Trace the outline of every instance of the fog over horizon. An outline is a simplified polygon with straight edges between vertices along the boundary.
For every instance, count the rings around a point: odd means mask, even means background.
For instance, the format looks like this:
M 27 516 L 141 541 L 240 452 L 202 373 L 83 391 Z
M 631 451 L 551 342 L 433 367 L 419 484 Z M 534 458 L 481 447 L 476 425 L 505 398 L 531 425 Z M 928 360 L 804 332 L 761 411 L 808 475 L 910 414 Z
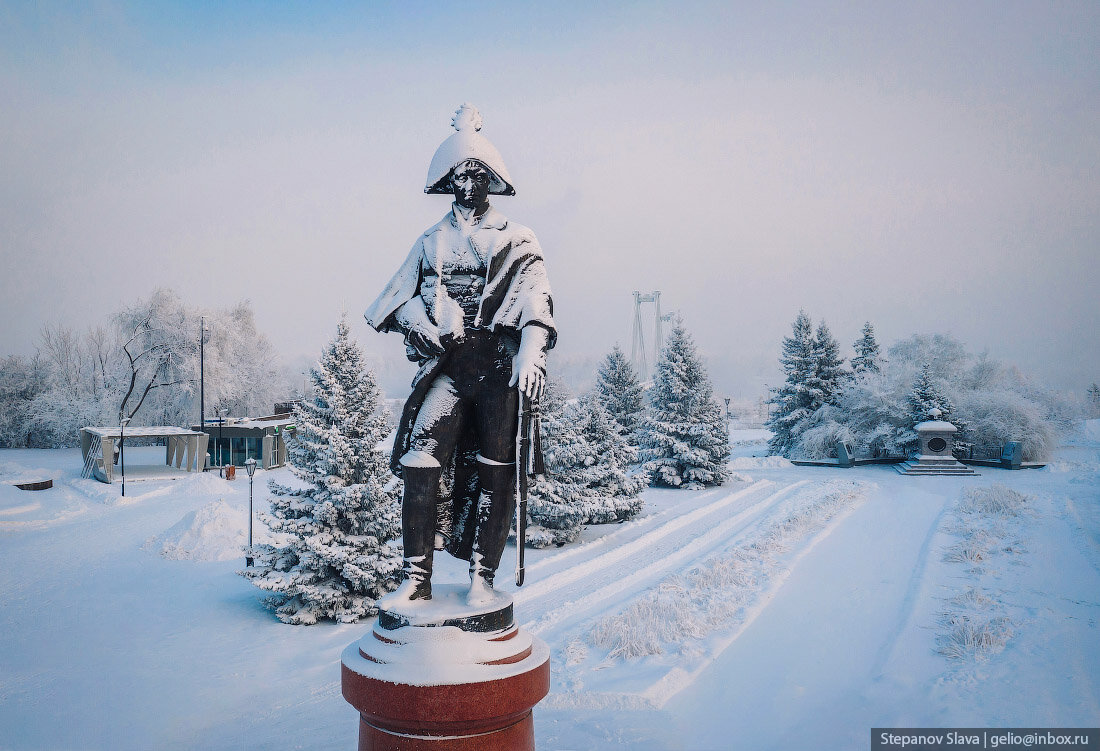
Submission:
M 0 8 L 0 317 L 0 356 L 32 353 L 43 325 L 58 322 L 81 331 L 159 288 L 173 288 L 187 305 L 215 308 L 250 299 L 260 328 L 289 363 L 316 358 L 345 309 L 358 339 L 378 358 L 404 361 L 400 336 L 372 333 L 360 317 L 420 234 L 450 208 L 447 198 L 422 193 L 428 164 L 461 102 L 476 104 L 514 179 L 517 197 L 493 199 L 495 207 L 538 234 L 553 286 L 562 362 L 596 361 L 617 342 L 630 353 L 634 291 L 662 290 L 662 309 L 679 313 L 710 364 L 718 394 L 751 399 L 779 380 L 779 346 L 800 308 L 827 322 L 848 357 L 865 320 L 873 323 L 882 348 L 915 333 L 945 333 L 1056 388 L 1082 392 L 1100 373 L 1100 4 L 1002 3 L 751 7 L 726 3 L 678 3 L 437 6 L 427 3 L 293 5 L 96 2 L 88 5 L 14 4 Z

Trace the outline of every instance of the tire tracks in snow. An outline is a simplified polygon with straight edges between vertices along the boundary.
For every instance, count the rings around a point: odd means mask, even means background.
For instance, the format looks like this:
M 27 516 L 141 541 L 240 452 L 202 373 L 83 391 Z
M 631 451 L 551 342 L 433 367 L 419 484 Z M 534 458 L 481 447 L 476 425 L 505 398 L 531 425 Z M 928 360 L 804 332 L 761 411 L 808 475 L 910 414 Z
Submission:
M 634 539 L 604 552 L 594 551 L 591 555 L 515 594 L 516 604 L 533 617 L 522 625 L 533 633 L 542 635 L 589 619 L 657 584 L 664 576 L 701 558 L 755 526 L 759 519 L 777 507 L 791 492 L 808 483 L 804 481 L 790 483 L 768 494 L 775 485 L 773 481 L 760 481 L 698 509 L 676 516 L 662 524 L 657 524 Z M 715 519 L 731 508 L 737 509 L 732 516 Z

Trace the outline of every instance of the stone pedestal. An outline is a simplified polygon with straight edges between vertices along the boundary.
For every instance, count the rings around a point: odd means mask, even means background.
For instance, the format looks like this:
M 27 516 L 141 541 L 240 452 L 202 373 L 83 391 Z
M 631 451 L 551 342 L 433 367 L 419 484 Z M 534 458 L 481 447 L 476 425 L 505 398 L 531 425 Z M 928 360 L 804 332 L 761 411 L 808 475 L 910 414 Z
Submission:
M 360 712 L 359 751 L 534 751 L 532 708 L 549 692 L 549 650 L 546 644 L 515 626 L 510 598 L 498 593 L 496 600 L 478 608 L 464 605 L 465 587 L 443 584 L 435 587 L 433 600 L 410 602 L 381 601 L 379 618 L 371 620 L 369 633 L 345 649 L 342 656 L 342 696 Z
M 978 475 L 973 469 L 957 461 L 952 454 L 952 444 L 957 428 L 951 423 L 938 420 L 920 422 L 914 428 L 920 438 L 920 454 L 895 467 L 899 473 L 908 475 L 941 476 Z

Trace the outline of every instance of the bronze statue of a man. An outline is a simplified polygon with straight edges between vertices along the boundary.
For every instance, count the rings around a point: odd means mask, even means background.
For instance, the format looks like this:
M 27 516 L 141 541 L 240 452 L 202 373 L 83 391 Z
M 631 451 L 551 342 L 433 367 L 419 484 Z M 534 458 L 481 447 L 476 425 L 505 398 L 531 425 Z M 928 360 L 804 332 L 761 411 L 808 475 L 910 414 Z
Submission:
M 401 331 L 409 358 L 420 364 L 399 424 L 390 466 L 404 479 L 402 522 L 405 580 L 394 596 L 411 600 L 431 598 L 431 577 L 437 536 L 448 553 L 470 562 L 471 587 L 466 600 L 475 605 L 491 601 L 494 576 L 506 544 L 516 501 L 516 450 L 520 393 L 537 401 L 544 387 L 546 353 L 556 342 L 552 300 L 541 249 L 532 231 L 504 217 L 488 203 L 489 195 L 515 195 L 510 176 L 497 149 L 479 132 L 483 121 L 475 107 L 463 103 L 452 121 L 456 131 L 437 150 L 430 165 L 425 193 L 454 195 L 451 211 L 419 237 L 405 261 L 364 316 L 377 331 Z

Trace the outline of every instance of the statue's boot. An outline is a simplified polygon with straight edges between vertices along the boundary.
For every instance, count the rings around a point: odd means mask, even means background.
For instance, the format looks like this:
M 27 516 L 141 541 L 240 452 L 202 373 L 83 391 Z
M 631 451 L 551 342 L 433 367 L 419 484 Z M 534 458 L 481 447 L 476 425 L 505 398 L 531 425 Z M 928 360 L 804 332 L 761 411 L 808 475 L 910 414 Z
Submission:
M 436 507 L 441 470 L 439 466 L 407 466 L 403 466 L 404 492 L 402 506 L 402 525 L 405 580 L 395 592 L 394 597 L 407 600 L 432 599 L 431 582 L 437 516 Z
M 471 605 L 481 605 L 489 603 L 496 597 L 493 586 L 496 571 L 500 563 L 515 511 L 515 464 L 489 463 L 479 457 L 478 473 L 481 492 L 477 533 L 470 566 L 471 585 L 466 602 Z

